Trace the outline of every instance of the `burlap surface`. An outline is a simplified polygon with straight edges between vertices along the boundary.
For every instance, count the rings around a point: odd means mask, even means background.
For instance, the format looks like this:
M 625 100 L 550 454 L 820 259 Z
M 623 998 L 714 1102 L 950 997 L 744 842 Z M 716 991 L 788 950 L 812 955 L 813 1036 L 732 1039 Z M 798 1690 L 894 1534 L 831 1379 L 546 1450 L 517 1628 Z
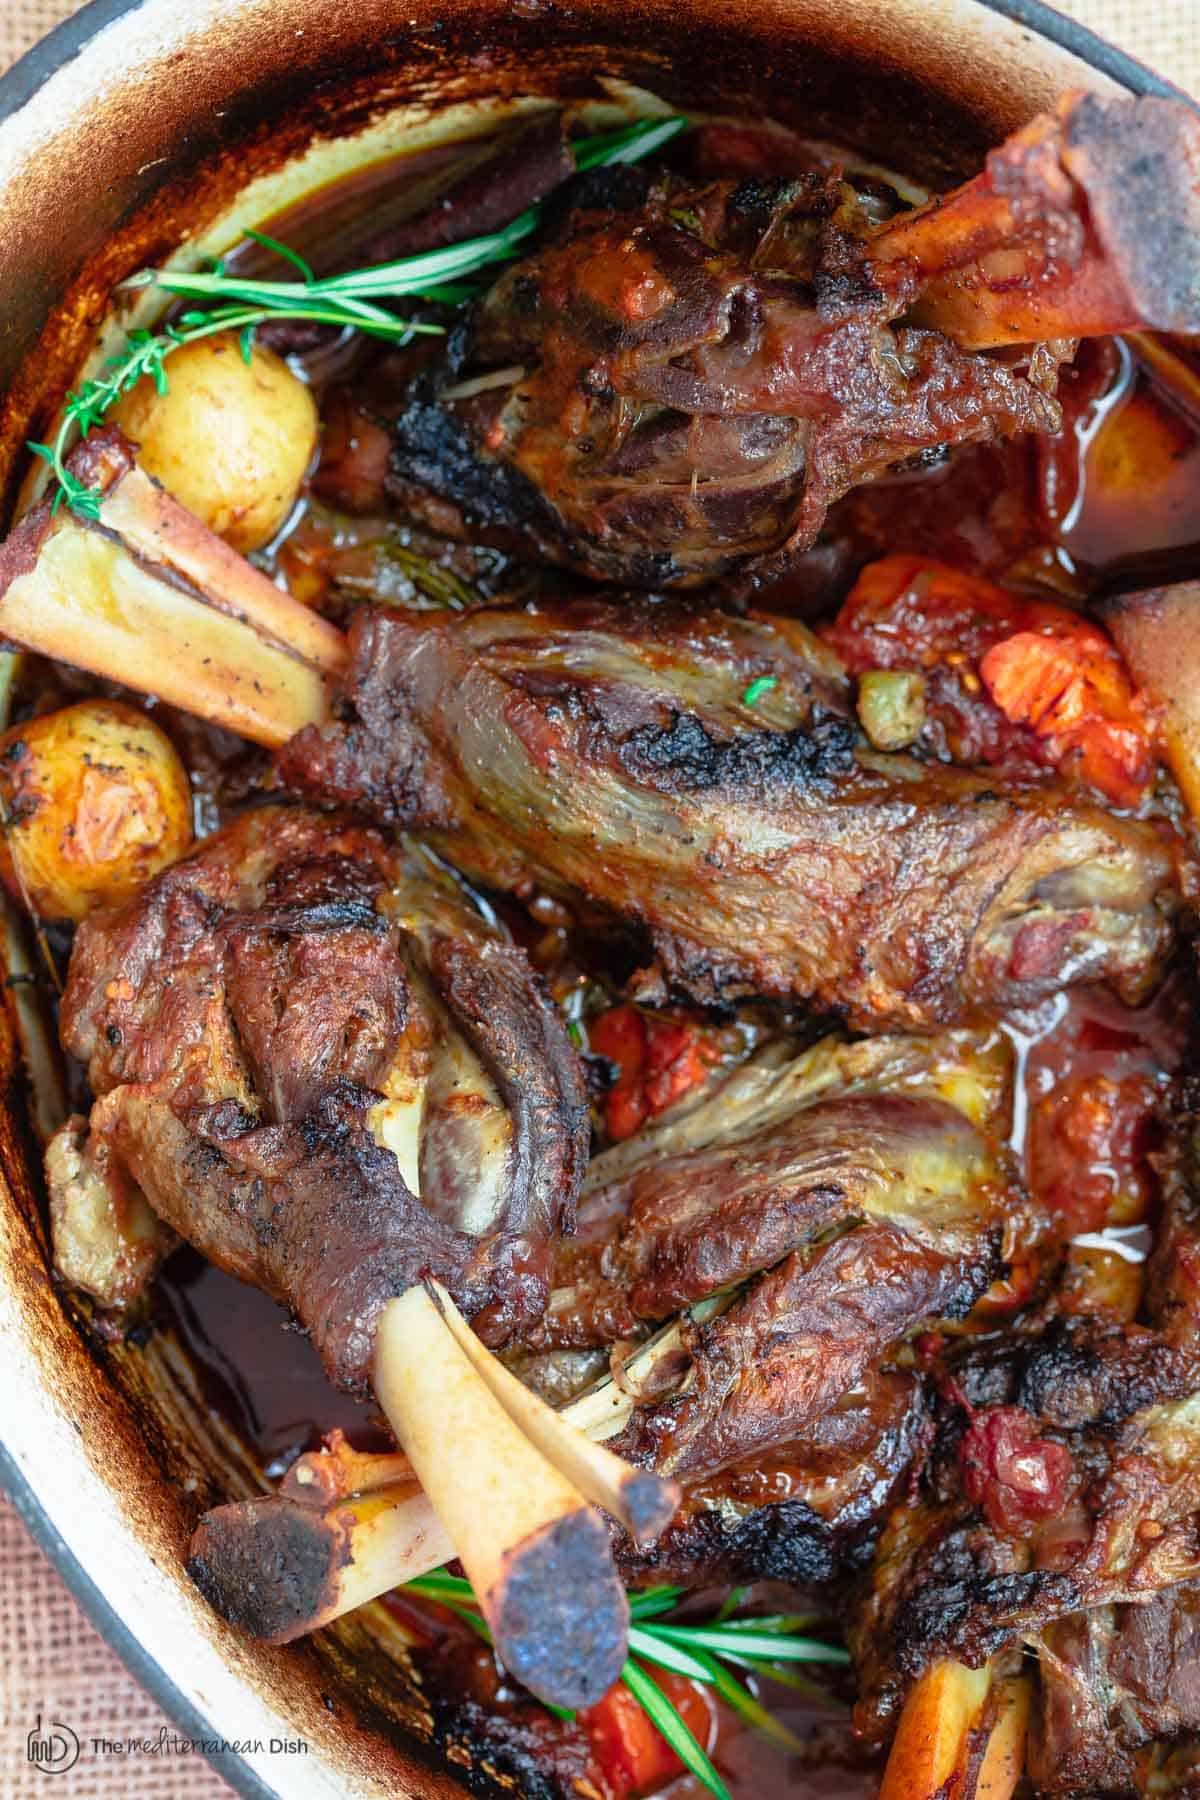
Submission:
M 89 1623 L 5 1502 L 0 1496 L 0 1800 L 46 1800 L 47 1790 L 65 1800 L 215 1800 L 232 1792 L 210 1769 L 189 1758 L 185 1764 L 162 1758 L 140 1758 L 136 1766 L 119 1760 L 91 1761 L 89 1769 L 50 1778 L 27 1759 L 27 1735 L 38 1717 L 67 1720 L 85 1742 L 93 1737 L 155 1738 L 166 1720 Z M 1200 0 L 1059 0 L 1059 7 L 1192 92 L 1200 92 Z M 74 0 L 0 0 L 0 71 L 77 7 Z

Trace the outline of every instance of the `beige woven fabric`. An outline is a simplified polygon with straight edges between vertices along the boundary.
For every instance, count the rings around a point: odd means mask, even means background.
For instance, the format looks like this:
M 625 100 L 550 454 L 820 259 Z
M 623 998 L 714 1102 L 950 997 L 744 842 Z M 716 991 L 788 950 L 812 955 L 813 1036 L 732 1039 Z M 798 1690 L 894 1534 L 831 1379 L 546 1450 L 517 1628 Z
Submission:
M 0 1499 L 0 1800 L 166 1800 L 230 1800 L 231 1790 L 197 1754 L 138 1754 L 135 1762 L 123 1756 L 96 1754 L 92 1739 L 156 1741 L 168 1721 L 92 1627 L 9 1506 Z M 76 1734 L 82 1746 L 78 1762 L 70 1772 L 50 1774 L 28 1759 L 28 1734 L 37 1729 L 40 1716 L 44 1736 L 61 1720 Z
M 232 1791 L 197 1758 L 147 1757 L 134 1763 L 87 1754 L 92 1736 L 155 1738 L 167 1721 L 103 1643 L 0 1496 L 0 1800 L 46 1800 L 49 1792 L 65 1800 L 216 1800 Z M 1200 0 L 1059 0 L 1061 8 L 1190 91 L 1200 94 Z M 0 0 L 0 71 L 77 7 L 74 0 Z M 50 1780 L 26 1759 L 26 1738 L 40 1711 L 45 1721 L 64 1720 L 76 1731 L 86 1748 L 74 1770 Z
M 7 66 L 58 23 L 78 10 L 77 0 L 0 0 L 0 71 Z

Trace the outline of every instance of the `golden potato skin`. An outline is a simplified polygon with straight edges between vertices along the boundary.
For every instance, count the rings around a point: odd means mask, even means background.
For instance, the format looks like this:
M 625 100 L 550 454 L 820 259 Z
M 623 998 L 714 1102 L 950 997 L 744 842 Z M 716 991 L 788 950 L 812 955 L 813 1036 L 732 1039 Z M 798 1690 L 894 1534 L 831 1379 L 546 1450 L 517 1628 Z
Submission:
M 113 411 L 114 420 L 137 446 L 140 465 L 214 532 L 242 553 L 261 547 L 274 536 L 291 511 L 316 448 L 319 420 L 311 392 L 275 353 L 255 345 L 247 363 L 236 333 L 222 333 L 181 346 L 166 358 L 167 392 L 160 395 L 150 377 L 144 377 Z
M 35 718 L 0 734 L 0 796 L 5 824 L 0 836 L 0 877 L 18 902 L 44 919 L 79 921 L 96 909 L 125 901 L 150 877 L 183 854 L 192 841 L 192 802 L 187 774 L 167 736 L 149 718 L 131 706 L 107 700 L 87 700 Z

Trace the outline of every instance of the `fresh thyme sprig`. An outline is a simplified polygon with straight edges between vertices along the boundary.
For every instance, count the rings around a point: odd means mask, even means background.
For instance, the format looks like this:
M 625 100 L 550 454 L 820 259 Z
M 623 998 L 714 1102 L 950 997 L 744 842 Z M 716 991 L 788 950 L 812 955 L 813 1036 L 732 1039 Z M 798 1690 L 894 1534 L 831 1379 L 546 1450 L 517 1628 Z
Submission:
M 85 437 L 119 399 L 148 375 L 162 394 L 167 391 L 166 359 L 179 347 L 219 332 L 238 331 L 244 356 L 249 359 L 255 329 L 269 320 L 287 319 L 348 329 L 401 344 L 417 334 L 445 334 L 441 323 L 401 317 L 376 301 L 408 298 L 453 306 L 475 297 L 481 287 L 463 278 L 509 260 L 540 223 L 542 204 L 527 209 L 504 228 L 440 249 L 320 279 L 295 250 L 256 231 L 246 235 L 294 266 L 300 280 L 261 280 L 230 273 L 222 259 L 208 271 L 145 270 L 122 284 L 127 291 L 154 287 L 174 297 L 209 302 L 204 310 L 189 311 L 154 332 L 140 328 L 129 333 L 124 347 L 106 360 L 102 373 L 68 396 L 52 443 L 29 443 L 28 448 L 50 466 L 56 482 L 55 511 L 65 501 L 78 515 L 96 519 L 102 499 L 66 466 L 67 450 L 76 436 Z M 686 118 L 643 120 L 621 130 L 576 141 L 572 147 L 576 170 L 632 162 L 655 152 L 686 126 Z
M 730 1617 L 723 1608 L 717 1618 L 704 1624 L 664 1623 L 664 1616 L 677 1608 L 685 1590 L 665 1586 L 630 1595 L 629 1655 L 621 1679 L 684 1765 L 719 1800 L 730 1800 L 728 1789 L 707 1754 L 667 1695 L 641 1664 L 649 1663 L 711 1686 L 742 1719 L 788 1749 L 799 1749 L 798 1741 L 723 1664 L 729 1662 L 752 1673 L 773 1677 L 795 1663 L 848 1664 L 849 1654 L 840 1647 L 806 1635 L 816 1622 L 811 1615 L 782 1614 L 754 1617 Z M 469 1583 L 440 1570 L 406 1583 L 406 1591 L 446 1605 L 486 1642 L 492 1642 Z

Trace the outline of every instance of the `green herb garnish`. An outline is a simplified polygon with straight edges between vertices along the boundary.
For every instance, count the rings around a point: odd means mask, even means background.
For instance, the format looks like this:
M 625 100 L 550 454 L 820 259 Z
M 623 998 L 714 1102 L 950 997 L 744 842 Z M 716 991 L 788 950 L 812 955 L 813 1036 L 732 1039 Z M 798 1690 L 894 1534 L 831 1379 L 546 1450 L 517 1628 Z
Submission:
M 793 1734 L 769 1713 L 723 1663 L 774 1678 L 794 1662 L 847 1665 L 850 1655 L 841 1647 L 797 1633 L 808 1631 L 817 1622 L 812 1615 L 786 1614 L 739 1618 L 728 1616 L 724 1607 L 716 1619 L 705 1624 L 662 1623 L 663 1616 L 674 1610 L 685 1593 L 680 1587 L 659 1587 L 630 1595 L 629 1655 L 621 1679 L 687 1769 L 719 1800 L 730 1800 L 729 1792 L 713 1764 L 672 1702 L 642 1664 L 649 1663 L 711 1686 L 741 1718 L 780 1745 L 793 1750 L 801 1747 Z M 491 1639 L 468 1582 L 440 1570 L 406 1583 L 406 1590 L 449 1607 L 489 1643 Z M 551 1707 L 558 1717 L 571 1718 L 570 1714 Z
M 742 703 L 748 707 L 754 706 L 759 699 L 777 685 L 777 678 L 772 676 L 762 676 L 751 682 L 742 695 Z
M 102 374 L 68 395 L 53 443 L 28 443 L 28 449 L 48 463 L 57 482 L 54 510 L 65 502 L 80 515 L 94 520 L 100 514 L 101 494 L 85 485 L 66 466 L 66 451 L 75 434 L 84 438 L 111 407 L 146 375 L 153 379 L 160 393 L 167 392 L 166 358 L 182 345 L 222 331 L 237 331 L 247 360 L 257 326 L 281 318 L 333 326 L 401 344 L 418 334 L 445 334 L 443 324 L 401 317 L 375 301 L 408 297 L 443 304 L 460 304 L 481 290 L 464 278 L 509 259 L 540 222 L 542 205 L 529 208 L 504 228 L 445 248 L 318 280 L 298 252 L 254 230 L 246 235 L 293 265 L 299 280 L 260 280 L 229 273 L 221 259 L 208 271 L 145 270 L 121 285 L 127 290 L 153 287 L 173 296 L 211 303 L 202 311 L 189 311 L 157 331 L 130 331 L 124 348 L 106 360 Z M 659 149 L 687 125 L 684 116 L 640 121 L 621 130 L 578 140 L 572 147 L 577 170 L 632 162 Z
M 672 1702 L 650 1675 L 630 1657 L 623 1667 L 622 1681 L 684 1766 L 719 1800 L 733 1800 L 728 1789 L 709 1757 Z

